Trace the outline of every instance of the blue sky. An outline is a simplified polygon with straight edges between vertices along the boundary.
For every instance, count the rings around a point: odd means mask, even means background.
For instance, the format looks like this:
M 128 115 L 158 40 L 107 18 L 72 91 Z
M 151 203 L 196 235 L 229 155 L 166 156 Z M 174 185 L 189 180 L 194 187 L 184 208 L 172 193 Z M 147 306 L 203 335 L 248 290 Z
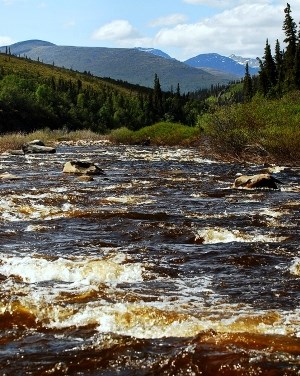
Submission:
M 60 45 L 114 47 L 148 47 L 159 48 L 179 60 L 184 60 L 202 53 L 216 52 L 228 56 L 232 53 L 246 57 L 262 57 L 266 39 L 274 46 L 277 38 L 282 42 L 283 37 L 282 26 L 286 1 L 278 0 L 0 0 L 0 46 L 30 39 L 41 39 Z M 300 0 L 289 0 L 294 20 L 298 25 L 300 19 Z

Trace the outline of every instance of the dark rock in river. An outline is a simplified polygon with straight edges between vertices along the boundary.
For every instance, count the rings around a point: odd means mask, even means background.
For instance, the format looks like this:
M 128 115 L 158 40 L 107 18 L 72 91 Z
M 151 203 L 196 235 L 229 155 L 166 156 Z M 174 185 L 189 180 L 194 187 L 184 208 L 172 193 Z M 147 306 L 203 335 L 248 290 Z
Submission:
M 65 163 L 63 171 L 65 173 L 77 174 L 86 175 L 104 175 L 104 174 L 103 170 L 93 163 L 92 162 L 82 161 L 70 161 Z
M 276 183 L 278 183 L 283 184 L 277 179 L 269 174 L 258 174 L 251 176 L 243 175 L 236 178 L 234 184 L 234 188 L 265 188 L 278 189 L 278 187 Z
M 46 146 L 45 145 L 41 140 L 34 140 L 32 141 L 31 141 L 22 145 L 22 149 L 24 154 L 41 153 L 55 153 L 56 151 L 56 149 L 52 147 Z

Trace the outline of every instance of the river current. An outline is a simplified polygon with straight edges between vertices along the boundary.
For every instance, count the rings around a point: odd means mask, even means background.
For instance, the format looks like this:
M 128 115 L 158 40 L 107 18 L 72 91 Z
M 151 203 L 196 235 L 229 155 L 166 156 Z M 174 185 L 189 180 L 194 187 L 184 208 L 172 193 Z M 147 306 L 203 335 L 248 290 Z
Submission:
M 300 375 L 300 167 L 271 166 L 267 168 L 283 183 L 278 190 L 244 190 L 231 188 L 238 173 L 250 175 L 267 170 L 263 165 L 223 163 L 203 158 L 197 149 L 130 146 L 116 146 L 100 143 L 80 146 L 58 145 L 56 154 L 16 156 L 5 153 L 0 156 L 0 175 L 8 171 L 19 179 L 1 179 L 0 184 L 0 284 L 0 375 L 205 375 L 209 376 L 226 375 Z M 97 176 L 90 182 L 81 182 L 76 176 L 62 173 L 64 163 L 71 160 L 91 160 L 105 171 L 105 175 Z

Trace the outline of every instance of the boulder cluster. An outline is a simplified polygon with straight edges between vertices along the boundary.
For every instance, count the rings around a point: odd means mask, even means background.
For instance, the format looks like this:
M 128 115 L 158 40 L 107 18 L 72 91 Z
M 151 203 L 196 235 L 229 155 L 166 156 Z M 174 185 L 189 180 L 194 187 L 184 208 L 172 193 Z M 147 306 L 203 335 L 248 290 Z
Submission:
M 73 160 L 65 163 L 63 169 L 63 173 L 67 173 L 77 175 L 79 180 L 85 182 L 92 181 L 94 175 L 104 175 L 104 171 L 99 167 L 93 163 L 88 161 L 77 160 Z M 50 146 L 46 146 L 43 141 L 37 139 L 23 144 L 20 150 L 10 150 L 9 153 L 16 155 L 39 154 L 49 154 L 56 153 L 56 149 Z M 5 172 L 7 173 L 0 174 L 0 179 L 5 180 L 12 180 L 20 178 L 12 174 Z

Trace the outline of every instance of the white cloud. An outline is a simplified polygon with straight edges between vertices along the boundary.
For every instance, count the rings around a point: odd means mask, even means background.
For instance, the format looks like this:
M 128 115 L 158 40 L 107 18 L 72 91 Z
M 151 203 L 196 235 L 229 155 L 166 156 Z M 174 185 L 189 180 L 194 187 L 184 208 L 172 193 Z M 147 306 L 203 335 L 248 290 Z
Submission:
M 233 0 L 181 0 L 195 5 L 195 11 L 199 8 L 199 18 L 201 14 L 201 8 L 204 3 L 219 5 L 227 5 L 226 9 L 219 9 L 215 15 L 194 23 L 188 23 L 184 15 L 179 13 L 173 14 L 153 20 L 148 26 L 160 28 L 155 35 L 141 35 L 129 21 L 122 19 L 116 20 L 104 25 L 94 32 L 93 39 L 105 42 L 110 46 L 133 48 L 138 46 L 160 48 L 172 56 L 182 61 L 202 53 L 215 52 L 227 56 L 233 53 L 239 55 L 247 57 L 262 57 L 264 52 L 266 38 L 274 51 L 276 39 L 279 39 L 282 48 L 284 48 L 283 42 L 284 36 L 282 29 L 284 18 L 284 9 L 286 5 L 286 0 Z M 298 25 L 300 18 L 300 0 L 290 0 L 293 18 Z
M 7 46 L 13 44 L 14 42 L 10 37 L 4 36 L 0 36 L 0 46 Z
M 102 26 L 93 33 L 92 37 L 96 40 L 105 40 L 110 41 L 125 40 L 138 38 L 139 34 L 137 30 L 126 20 L 119 19 L 121 20 L 115 20 Z
M 186 22 L 187 18 L 184 14 L 183 14 L 175 13 L 177 14 L 173 14 L 163 17 L 161 17 L 151 21 L 149 25 L 152 27 L 159 27 L 164 26 L 177 25 Z
M 284 6 L 279 6 L 271 5 L 269 1 L 255 1 L 249 4 L 249 1 L 243 0 L 241 4 L 219 13 L 212 17 L 193 24 L 183 24 L 172 27 L 162 29 L 156 34 L 154 44 L 162 49 L 173 47 L 182 51 L 181 56 L 178 58 L 182 60 L 203 53 L 216 52 L 225 55 L 229 55 L 233 53 L 249 57 L 262 56 L 267 37 L 273 48 L 277 38 L 282 41 L 283 37 L 282 26 L 284 15 L 283 10 Z M 203 4 L 205 0 L 185 0 L 186 2 Z M 231 3 L 237 3 L 237 1 L 231 1 Z

